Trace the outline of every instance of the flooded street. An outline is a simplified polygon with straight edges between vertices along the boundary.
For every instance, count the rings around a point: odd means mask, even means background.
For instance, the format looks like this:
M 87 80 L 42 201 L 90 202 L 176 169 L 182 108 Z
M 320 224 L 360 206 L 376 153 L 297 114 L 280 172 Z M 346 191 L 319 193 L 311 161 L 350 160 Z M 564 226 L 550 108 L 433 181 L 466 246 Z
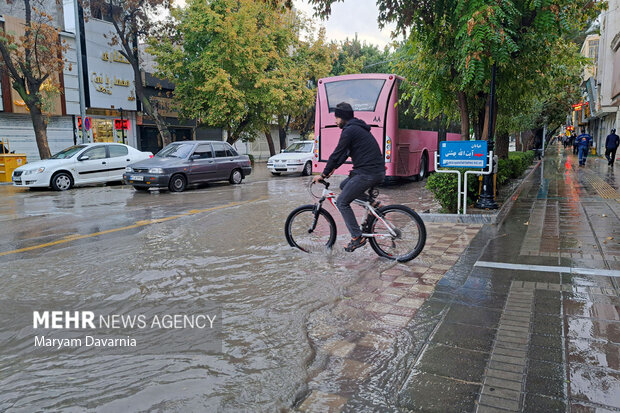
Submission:
M 0 185 L 0 358 L 0 411 L 247 411 L 358 412 L 365 411 L 470 412 L 509 411 L 516 412 L 615 411 L 620 409 L 620 296 L 617 282 L 620 272 L 618 173 L 594 157 L 585 168 L 574 168 L 575 157 L 554 146 L 542 162 L 534 164 L 509 200 L 514 203 L 498 225 L 433 221 L 433 215 L 426 215 L 427 241 L 422 255 L 405 264 L 380 259 L 368 246 L 347 254 L 342 249 L 349 236 L 337 211 L 328 208 L 338 223 L 339 237 L 332 253 L 306 254 L 288 247 L 282 230 L 287 216 L 295 207 L 314 202 L 307 190 L 308 177 L 268 175 L 260 163 L 242 185 L 215 184 L 179 193 L 139 193 L 123 185 L 74 189 L 68 192 L 26 191 Z M 36 327 L 42 310 L 89 310 L 99 314 L 208 314 L 216 320 L 208 330 L 182 326 L 83 330 L 77 336 L 135 338 L 136 345 L 74 347 L 37 346 L 35 334 L 52 340 L 69 332 Z M 422 212 L 438 208 L 420 182 L 381 188 L 382 203 L 402 203 Z
M 46 303 L 52 309 L 65 306 L 66 299 L 78 299 L 89 303 L 121 300 L 137 311 L 143 303 L 167 305 L 173 299 L 190 300 L 197 297 L 216 303 L 222 310 L 222 352 L 148 355 L 128 348 L 123 354 L 106 355 L 106 349 L 81 355 L 70 351 L 33 353 L 11 324 L 1 326 L 3 362 L 0 371 L 0 410 L 90 408 L 105 411 L 163 409 L 170 410 L 271 410 L 291 407 L 304 393 L 309 376 L 320 365 L 308 327 L 317 323 L 342 297 L 346 289 L 365 277 L 374 282 L 381 270 L 396 266 L 377 257 L 369 247 L 346 255 L 339 244 L 333 255 L 306 255 L 287 246 L 282 227 L 288 213 L 295 207 L 312 201 L 305 185 L 309 178 L 268 176 L 260 167 L 240 186 L 217 184 L 180 193 L 137 193 L 131 187 L 117 186 L 79 188 L 67 192 L 29 191 L 1 185 L 0 217 L 4 235 L 0 241 L 0 303 L 15 301 Z M 382 191 L 385 200 L 407 202 L 411 195 L 406 190 L 421 185 L 415 183 Z M 8 338 L 13 347 L 4 344 Z

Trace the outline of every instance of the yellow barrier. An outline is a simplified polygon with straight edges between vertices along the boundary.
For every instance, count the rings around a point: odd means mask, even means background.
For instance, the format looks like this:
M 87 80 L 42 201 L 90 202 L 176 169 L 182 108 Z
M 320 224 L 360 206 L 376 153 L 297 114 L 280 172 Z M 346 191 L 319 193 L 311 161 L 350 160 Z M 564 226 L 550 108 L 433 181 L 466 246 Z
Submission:
M 9 144 L 8 140 L 0 140 L 0 182 L 11 182 L 12 178 L 12 174 L 15 169 L 20 166 L 24 165 L 26 162 L 26 154 L 21 154 L 5 153 L 5 151 L 9 151 Z

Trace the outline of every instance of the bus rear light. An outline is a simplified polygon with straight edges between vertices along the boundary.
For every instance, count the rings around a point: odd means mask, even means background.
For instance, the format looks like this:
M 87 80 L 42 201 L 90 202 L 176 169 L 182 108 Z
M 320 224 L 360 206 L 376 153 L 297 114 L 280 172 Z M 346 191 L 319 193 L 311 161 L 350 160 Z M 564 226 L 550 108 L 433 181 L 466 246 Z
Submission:
M 390 160 L 390 155 L 388 155 L 390 154 L 386 155 L 386 160 Z
M 388 156 L 391 155 L 391 150 L 387 150 L 386 153 Z

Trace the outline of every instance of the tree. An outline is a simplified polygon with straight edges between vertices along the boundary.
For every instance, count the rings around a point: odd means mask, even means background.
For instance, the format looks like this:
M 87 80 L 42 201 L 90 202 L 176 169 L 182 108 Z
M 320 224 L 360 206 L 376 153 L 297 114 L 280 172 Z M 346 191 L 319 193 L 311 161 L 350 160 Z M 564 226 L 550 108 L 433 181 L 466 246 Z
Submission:
M 357 34 L 353 40 L 348 39 L 338 44 L 339 52 L 337 59 L 332 70 L 332 76 L 355 73 L 387 73 L 391 71 L 391 66 L 390 62 L 392 58 L 389 47 L 385 47 L 382 51 L 378 46 L 359 41 Z
M 295 63 L 293 52 L 298 38 L 298 20 L 290 13 L 282 13 L 280 9 L 269 4 L 247 0 L 190 0 L 184 8 L 173 9 L 172 14 L 177 24 L 173 36 L 151 42 L 149 50 L 156 58 L 158 75 L 176 83 L 175 97 L 184 116 L 197 118 L 210 125 L 226 128 L 229 143 L 233 143 L 243 136 L 251 138 L 267 131 L 277 114 L 286 113 L 290 106 L 307 99 L 308 91 L 305 71 Z
M 138 40 L 148 38 L 162 30 L 162 25 L 154 17 L 170 7 L 170 0 L 86 0 L 85 5 L 90 6 L 91 13 L 108 17 L 114 27 L 114 32 L 110 32 L 110 46 L 120 46 L 120 52 L 129 62 L 133 68 L 136 93 L 146 113 L 153 118 L 162 140 L 164 146 L 171 142 L 171 134 L 164 119 L 159 113 L 157 105 L 152 102 L 146 94 L 142 81 L 140 55 L 138 45 Z
M 337 45 L 326 41 L 325 28 L 315 31 L 310 21 L 304 19 L 303 24 L 307 35 L 300 39 L 292 56 L 295 65 L 303 69 L 302 77 L 306 83 L 307 88 L 303 98 L 298 101 L 288 101 L 288 107 L 283 107 L 279 120 L 280 139 L 281 149 L 285 142 L 287 133 L 290 126 L 300 131 L 302 137 L 307 136 L 314 128 L 316 96 L 316 90 L 319 79 L 329 76 L 338 53 Z
M 421 115 L 431 118 L 444 114 L 449 118 L 460 118 L 462 139 L 469 139 L 470 120 L 477 138 L 488 139 L 490 105 L 498 102 L 489 102 L 489 84 L 492 65 L 498 66 L 498 83 L 505 91 L 518 90 L 533 77 L 537 77 L 551 54 L 549 50 L 558 39 L 575 28 L 582 31 L 597 15 L 603 3 L 589 0 L 448 0 L 439 2 L 412 0 L 378 0 L 380 23 L 395 22 L 398 31 L 409 32 L 408 42 L 402 51 L 399 69 L 410 80 L 409 97 L 421 111 Z M 329 14 L 331 5 L 338 0 L 309 0 L 315 6 L 318 14 L 325 16 Z M 501 114 L 501 107 L 496 107 Z
M 2 57 L 2 69 L 7 72 L 10 78 L 12 87 L 16 90 L 24 102 L 31 116 L 37 145 L 41 159 L 48 159 L 51 155 L 47 139 L 47 120 L 46 113 L 49 109 L 50 100 L 61 91 L 58 77 L 64 67 L 63 53 L 67 50 L 67 46 L 60 41 L 60 30 L 54 27 L 52 16 L 43 11 L 43 2 L 39 0 L 22 0 L 25 12 L 25 22 L 23 28 L 23 33 L 10 33 L 6 31 L 0 37 L 0 53 Z M 10 4 L 14 1 L 6 0 Z

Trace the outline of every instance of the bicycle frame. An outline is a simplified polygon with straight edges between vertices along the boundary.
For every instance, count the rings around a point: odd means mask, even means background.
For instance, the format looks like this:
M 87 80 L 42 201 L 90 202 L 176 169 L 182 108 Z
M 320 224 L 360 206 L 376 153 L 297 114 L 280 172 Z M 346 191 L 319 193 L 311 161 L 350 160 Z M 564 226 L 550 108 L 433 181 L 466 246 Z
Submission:
M 389 232 L 389 234 L 379 234 L 363 233 L 362 236 L 370 238 L 371 237 L 377 238 L 382 237 L 399 237 L 400 235 L 398 230 L 387 220 L 377 212 L 370 202 L 356 199 L 352 203 L 365 207 L 365 213 L 362 222 L 366 223 L 370 213 L 377 219 L 385 225 Z M 335 193 L 329 190 L 329 186 L 324 183 L 325 187 L 319 200 L 315 205 L 314 214 L 314 220 L 310 229 L 309 228 L 309 233 L 313 232 L 316 227 L 319 215 L 319 211 L 325 201 L 328 200 L 334 208 L 338 209 L 334 201 L 338 198 Z

